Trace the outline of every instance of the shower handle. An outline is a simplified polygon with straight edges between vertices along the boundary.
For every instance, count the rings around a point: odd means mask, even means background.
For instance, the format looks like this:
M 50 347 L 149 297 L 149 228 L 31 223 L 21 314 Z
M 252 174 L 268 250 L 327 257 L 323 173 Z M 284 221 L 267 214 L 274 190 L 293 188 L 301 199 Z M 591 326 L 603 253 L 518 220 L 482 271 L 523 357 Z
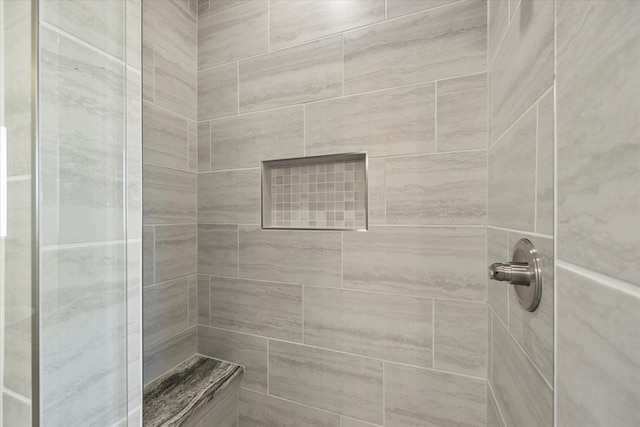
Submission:
M 498 281 L 506 281 L 514 285 L 529 286 L 531 281 L 531 273 L 528 262 L 511 262 L 509 263 L 494 263 L 489 268 L 489 275 L 490 279 Z

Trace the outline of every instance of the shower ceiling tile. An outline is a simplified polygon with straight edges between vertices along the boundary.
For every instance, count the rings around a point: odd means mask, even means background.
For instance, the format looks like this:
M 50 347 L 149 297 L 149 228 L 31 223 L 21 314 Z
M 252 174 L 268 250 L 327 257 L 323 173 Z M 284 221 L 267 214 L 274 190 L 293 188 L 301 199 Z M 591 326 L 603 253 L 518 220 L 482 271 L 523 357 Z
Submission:
M 346 33 L 344 37 L 344 85 L 345 93 L 354 93 L 435 80 L 452 76 L 478 73 L 486 71 L 486 2 L 478 0 L 460 2 L 452 5 L 374 25 Z

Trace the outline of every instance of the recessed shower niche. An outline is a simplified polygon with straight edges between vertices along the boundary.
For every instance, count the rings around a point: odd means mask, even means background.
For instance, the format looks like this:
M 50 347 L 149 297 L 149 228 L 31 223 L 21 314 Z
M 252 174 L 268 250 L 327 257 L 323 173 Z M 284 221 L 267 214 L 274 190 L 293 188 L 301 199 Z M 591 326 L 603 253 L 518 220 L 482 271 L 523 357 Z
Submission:
M 297 158 L 262 161 L 262 229 L 354 230 L 359 231 L 367 230 L 368 224 L 367 213 L 368 209 L 367 196 L 367 153 L 349 153 Z

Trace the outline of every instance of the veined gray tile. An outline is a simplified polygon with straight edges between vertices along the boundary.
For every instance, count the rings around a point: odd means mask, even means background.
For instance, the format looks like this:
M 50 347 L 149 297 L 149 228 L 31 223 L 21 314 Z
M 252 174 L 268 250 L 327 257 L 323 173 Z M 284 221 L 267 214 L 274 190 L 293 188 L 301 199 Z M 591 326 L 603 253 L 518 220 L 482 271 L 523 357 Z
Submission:
M 490 387 L 488 385 L 487 390 L 487 427 L 506 427 L 503 420 L 496 402 Z
M 6 393 L 2 393 L 2 418 L 1 420 L 4 426 L 21 427 L 27 427 L 32 426 L 31 417 L 32 409 L 30 405 Z
M 198 69 L 203 69 L 255 55 L 268 51 L 268 35 L 269 31 L 268 24 L 268 1 L 253 1 L 224 11 L 216 14 L 211 14 L 207 17 L 200 19 L 198 23 Z
M 205 172 L 210 171 L 211 167 L 211 152 L 210 129 L 210 122 L 207 121 L 198 123 L 198 172 Z
M 532 108 L 489 149 L 489 172 L 488 221 L 489 225 L 528 231 L 534 231 L 536 194 L 535 190 L 536 170 L 535 158 L 536 152 L 536 109 Z
M 198 0 L 198 10 L 197 15 L 198 19 L 204 18 L 205 17 L 209 15 L 210 11 L 210 9 L 209 0 Z
M 144 317 L 143 321 L 144 327 L 144 348 L 147 348 L 164 340 L 188 328 L 189 324 L 188 313 L 188 282 L 187 277 L 180 279 L 146 287 L 144 289 L 143 302 L 144 300 L 143 313 Z
M 154 91 L 155 85 L 154 81 L 155 77 L 155 48 L 152 42 L 145 39 L 142 45 L 142 80 L 143 84 L 142 91 L 142 96 L 143 100 L 153 102 L 155 97 Z
M 196 273 L 197 269 L 197 229 L 195 224 L 187 224 L 183 225 L 176 225 L 156 226 L 155 231 L 155 279 L 156 283 L 163 282 L 172 279 Z
M 188 277 L 188 302 L 189 324 L 190 327 L 198 323 L 198 284 L 198 276 L 194 274 Z
M 198 224 L 198 272 L 201 274 L 206 274 L 235 277 L 238 275 L 238 226 L 234 224 L 233 225 L 215 224 Z
M 521 0 L 508 0 L 509 2 L 509 4 L 510 16 L 512 20 L 513 18 L 518 11 L 518 9 L 521 3 Z
M 486 381 L 447 373 L 428 370 L 385 362 L 385 416 L 384 425 L 390 427 L 419 426 L 439 426 L 448 425 L 482 427 L 486 426 Z
M 127 293 L 126 272 L 127 264 L 125 243 L 110 243 L 41 250 L 40 289 L 41 297 L 40 360 L 42 371 L 40 383 L 42 417 L 51 425 L 100 425 L 111 426 L 126 416 L 127 392 L 126 377 L 127 357 L 122 354 L 127 345 L 127 326 L 126 305 Z
M 511 261 L 512 247 L 508 245 L 508 232 L 490 227 L 487 230 L 487 265 L 499 262 L 502 263 Z M 489 304 L 493 309 L 504 324 L 508 324 L 508 320 L 509 286 L 504 286 L 504 283 L 491 280 L 487 277 L 487 299 Z
M 127 305 L 127 337 L 127 377 L 128 393 L 127 397 L 129 408 L 142 407 L 142 365 L 143 361 L 142 342 L 143 325 L 142 318 L 143 303 L 142 294 L 143 290 L 142 277 L 142 242 L 138 240 L 133 240 L 129 239 L 127 242 Z M 129 410 L 129 421 L 132 417 L 131 410 Z
M 242 380 L 242 386 L 256 391 L 267 392 L 267 386 L 268 340 L 265 338 L 222 330 L 205 326 L 198 325 L 198 353 L 208 356 L 242 365 L 245 369 Z
M 487 2 L 488 8 L 488 55 L 489 65 L 490 67 L 497 52 L 498 46 L 504 37 L 509 25 L 510 18 L 509 13 L 509 0 L 490 0 Z
M 273 0 L 270 4 L 270 46 L 273 50 L 323 37 L 328 35 L 345 31 L 365 25 L 385 20 L 385 0 L 354 0 L 346 2 L 341 0 L 318 1 L 314 0 Z
M 370 228 L 368 233 L 344 233 L 344 287 L 365 290 L 443 298 L 450 298 L 474 301 L 485 301 L 486 253 L 486 241 L 485 230 L 481 228 L 387 227 L 374 226 Z
M 189 156 L 188 167 L 189 171 L 194 172 L 198 172 L 198 145 L 199 143 L 198 126 L 197 122 L 189 120 L 188 123 L 188 152 Z
M 238 112 L 238 62 L 231 63 L 197 72 L 198 84 L 198 119 L 202 121 L 225 116 L 236 115 Z
M 550 91 L 538 104 L 538 121 L 537 164 L 536 227 L 536 231 L 543 234 L 554 235 L 554 139 L 554 92 Z
M 188 65 L 167 53 L 164 50 L 155 48 L 155 69 L 154 90 L 155 95 L 154 99 L 156 104 L 190 119 L 196 120 L 197 94 L 196 82 L 197 80 L 197 74 L 195 70 Z
M 238 410 L 238 417 L 239 427 L 340 427 L 340 416 L 335 414 L 317 409 L 307 406 L 297 404 L 286 400 L 241 388 Z
M 126 214 L 127 240 L 142 239 L 142 231 L 143 220 L 142 216 L 143 206 L 142 194 L 143 186 L 142 171 L 142 154 L 143 150 L 142 137 L 142 100 L 140 96 L 141 90 L 141 74 L 128 68 L 126 69 L 127 78 L 126 87 L 127 95 L 126 135 L 126 196 L 127 216 Z M 135 0 L 130 4 L 135 4 L 140 0 Z
M 383 414 L 383 372 L 382 361 L 321 349 L 277 341 L 269 341 L 269 390 L 270 394 L 305 404 L 314 407 L 364 420 L 381 424 Z
M 335 36 L 244 60 L 240 62 L 240 112 L 247 112 L 324 99 L 342 95 L 342 36 Z
M 462 301 L 440 300 L 436 299 L 434 303 L 434 356 L 433 365 L 436 369 L 470 375 L 486 379 L 487 369 L 487 305 L 483 302 L 475 303 Z
M 534 425 L 544 427 L 553 427 L 553 392 L 538 371 L 525 355 L 499 319 L 494 316 L 492 324 L 492 375 L 491 384 L 495 393 L 496 399 L 501 409 L 507 425 L 514 426 Z
M 144 350 L 144 384 L 148 384 L 167 371 L 181 363 L 196 353 L 196 327 L 192 327 L 156 345 Z
M 295 342 L 302 342 L 302 286 L 212 276 L 210 282 L 210 308 L 211 312 L 210 326 Z
M 160 0 L 158 1 L 143 1 L 143 28 L 145 33 L 144 37 L 155 44 L 173 55 L 194 69 L 196 68 L 197 48 L 197 42 L 196 21 L 192 16 L 177 4 L 169 0 Z
M 513 123 L 519 117 L 552 85 L 554 77 L 554 2 L 546 1 L 531 2 L 527 1 L 519 9 L 508 30 L 503 43 L 495 58 L 492 69 L 493 77 L 493 139 L 499 138 Z
M 210 279 L 208 275 L 198 274 L 198 295 L 197 299 L 198 309 L 198 323 L 204 325 L 209 325 L 210 315 L 210 290 L 209 281 Z
M 155 283 L 155 234 L 155 230 L 153 226 L 145 226 L 143 233 L 143 283 L 145 286 Z
M 145 163 L 143 167 L 144 171 L 144 189 L 143 196 L 144 220 L 145 224 L 163 224 L 179 222 L 186 223 L 196 222 L 197 214 L 196 192 L 197 188 L 197 174 L 153 165 Z
M 535 312 L 529 312 L 523 309 L 518 302 L 514 289 L 509 289 L 509 330 L 514 337 L 540 371 L 549 384 L 553 384 L 554 364 L 554 281 L 554 250 L 553 239 L 517 233 L 509 232 L 509 240 L 508 247 L 512 249 L 520 238 L 527 238 L 534 244 L 541 259 L 542 277 L 542 295 L 540 303 Z
M 238 417 L 239 391 L 235 390 L 231 395 L 227 397 L 215 407 L 215 408 L 202 418 L 201 423 L 201 427 L 237 427 Z
M 557 161 L 558 257 L 573 263 L 640 286 L 640 144 L 640 85 L 628 83 L 637 80 L 640 61 L 640 52 L 637 48 L 640 38 L 640 3 L 635 1 L 597 1 L 581 5 L 565 2 L 558 2 L 557 61 Z
M 43 245 L 114 240 L 124 238 L 124 164 L 122 160 L 125 153 L 124 140 L 125 130 L 126 78 L 122 64 L 74 41 L 59 33 L 43 27 L 41 31 L 40 56 L 40 118 L 40 156 L 43 163 L 56 166 L 41 169 L 41 238 Z
M 640 292 L 629 293 L 558 267 L 558 283 L 557 362 L 557 414 L 559 426 L 605 425 L 640 425 L 640 411 L 637 404 L 640 399 L 640 362 L 638 358 L 640 351 Z
M 262 160 L 299 157 L 304 156 L 304 113 L 302 105 L 288 108 L 272 110 L 211 121 L 212 170 L 260 167 Z
M 457 3 L 449 6 L 402 18 L 346 33 L 344 37 L 344 85 L 345 93 L 354 93 L 422 82 L 457 76 L 482 72 L 486 70 L 486 5 L 484 1 L 473 0 Z
M 342 416 L 341 417 L 341 426 L 344 427 L 379 427 L 377 425 L 362 421 Z
M 188 169 L 188 121 L 184 118 L 170 111 L 160 108 L 153 104 L 148 102 L 143 102 L 143 109 L 144 120 L 143 125 L 143 151 L 144 161 L 157 165 L 170 167 L 184 170 Z
M 424 85 L 398 88 L 372 93 L 309 104 L 306 108 L 305 124 L 306 150 L 307 155 L 329 154 L 339 152 L 359 152 L 366 151 L 371 157 L 435 152 L 435 107 L 434 84 L 429 83 Z
M 203 18 L 211 14 L 223 12 L 223 11 L 243 4 L 253 0 L 199 0 L 199 10 L 198 17 Z
M 125 3 L 119 0 L 104 0 L 100 1 L 82 0 L 71 2 L 56 0 L 49 0 L 40 7 L 41 19 L 86 42 L 120 59 L 125 60 Z
M 202 223 L 259 223 L 261 208 L 261 174 L 259 169 L 248 169 L 244 170 L 238 170 L 204 173 L 198 174 L 198 220 Z
M 315 287 L 306 286 L 304 290 L 304 340 L 305 344 L 425 367 L 432 367 L 432 300 L 424 298 Z
M 387 0 L 387 18 L 395 18 L 400 16 L 425 10 L 457 2 L 459 0 Z
M 385 180 L 385 161 L 384 157 L 379 159 L 368 159 L 368 173 L 367 177 L 368 185 L 368 201 L 368 216 L 369 224 L 384 224 L 386 221 Z
M 260 226 L 240 225 L 240 277 L 311 285 L 339 287 L 341 280 L 341 234 L 337 232 L 307 231 L 262 231 Z
M 487 77 L 486 73 L 440 81 L 437 84 L 437 151 L 452 151 L 487 148 Z
M 386 218 L 388 224 L 464 225 L 484 225 L 486 221 L 487 167 L 487 153 L 483 151 L 448 153 L 392 158 L 386 160 Z

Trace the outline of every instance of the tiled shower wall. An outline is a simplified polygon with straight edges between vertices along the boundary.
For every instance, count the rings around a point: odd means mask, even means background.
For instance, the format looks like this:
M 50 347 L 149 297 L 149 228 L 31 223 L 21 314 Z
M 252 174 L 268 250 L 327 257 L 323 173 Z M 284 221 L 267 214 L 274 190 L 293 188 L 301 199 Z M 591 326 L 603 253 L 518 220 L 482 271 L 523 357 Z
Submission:
M 143 270 L 144 282 L 144 384 L 149 382 L 195 353 L 196 349 L 196 312 L 197 232 L 196 191 L 197 187 L 196 94 L 196 1 L 154 1 L 144 0 L 143 5 L 143 92 L 144 228 Z
M 488 426 L 535 426 L 638 425 L 640 418 L 637 403 L 640 398 L 640 367 L 637 356 L 640 352 L 640 263 L 640 91 L 637 80 L 640 57 L 637 47 L 640 40 L 640 3 L 633 1 L 493 1 L 489 2 L 489 47 L 490 117 L 488 262 L 507 260 L 513 245 L 521 236 L 531 239 L 540 251 L 544 265 L 542 302 L 536 313 L 523 312 L 503 283 L 488 283 L 489 319 L 489 361 Z M 554 338 L 557 345 L 554 366 Z
M 487 325 L 486 294 L 487 135 L 486 122 L 486 1 L 363 0 L 359 1 L 200 1 L 198 7 L 198 316 L 197 339 L 198 352 L 246 366 L 239 402 L 239 426 L 312 424 L 331 426 L 400 425 L 486 425 Z M 369 232 L 345 232 L 260 230 L 260 160 L 360 151 L 369 153 Z M 186 198 L 191 189 L 171 181 L 172 197 Z

